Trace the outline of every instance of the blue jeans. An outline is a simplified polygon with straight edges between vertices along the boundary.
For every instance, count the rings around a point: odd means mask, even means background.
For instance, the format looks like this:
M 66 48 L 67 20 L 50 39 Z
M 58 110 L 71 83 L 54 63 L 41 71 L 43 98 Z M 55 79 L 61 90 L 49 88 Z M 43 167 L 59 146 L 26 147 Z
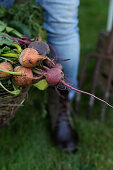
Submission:
M 59 60 L 71 59 L 68 61 L 64 61 L 60 62 L 63 66 L 66 78 L 71 82 L 73 83 L 72 87 L 77 87 L 77 77 L 79 61 L 80 49 L 79 31 L 78 28 L 78 12 L 79 0 L 36 0 L 36 3 L 41 5 L 43 7 L 44 11 L 44 18 L 45 20 L 43 24 L 48 33 L 48 43 L 50 43 L 52 45 L 56 52 Z M 70 89 L 69 96 L 70 101 L 74 96 L 75 92 L 71 90 Z M 9 0 L 7 3 L 7 7 L 11 7 L 11 3 L 13 3 L 13 0 Z M 0 4 L 2 2 L 3 4 L 3 0 L 0 0 Z M 9 2 L 9 6 L 8 5 Z
M 7 8 L 7 9 L 11 7 L 14 1 L 15 0 L 0 0 L 0 5 L 1 5 Z

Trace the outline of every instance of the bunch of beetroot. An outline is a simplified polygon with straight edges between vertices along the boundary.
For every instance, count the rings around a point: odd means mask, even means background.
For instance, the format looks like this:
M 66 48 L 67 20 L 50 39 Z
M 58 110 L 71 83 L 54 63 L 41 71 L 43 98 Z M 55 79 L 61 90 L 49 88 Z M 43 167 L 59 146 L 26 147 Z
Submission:
M 49 84 L 55 85 L 58 84 L 58 80 L 56 79 L 60 79 L 61 74 L 63 79 L 64 73 L 63 75 L 62 69 L 56 65 L 54 61 L 47 56 L 49 54 L 50 50 L 48 44 L 42 41 L 34 41 L 29 44 L 28 47 L 22 50 L 19 51 L 21 51 L 19 56 L 14 56 L 14 54 L 13 53 L 11 57 L 17 58 L 15 63 L 16 67 L 13 67 L 11 62 L 7 61 L 4 60 L 4 61 L 0 63 L 0 78 L 9 79 L 11 76 L 13 83 L 19 86 L 23 86 L 35 83 L 40 80 L 45 78 Z M 19 46 L 17 47 L 21 49 L 21 46 L 17 45 Z M 8 54 L 6 55 L 9 57 L 11 56 Z M 2 53 L 2 56 L 6 56 L 5 54 L 3 55 Z M 52 75 L 52 71 L 54 75 L 53 77 Z M 44 63 L 45 60 L 45 65 Z M 54 74 L 57 73 L 56 75 Z M 14 64 L 14 61 L 13 62 Z
M 0 63 L 0 77 L 1 83 L 3 79 L 8 80 L 10 79 L 13 85 L 16 85 L 16 87 L 27 86 L 25 85 L 35 84 L 40 81 L 45 79 L 46 85 L 57 85 L 60 81 L 64 79 L 64 74 L 62 70 L 62 66 L 58 64 L 55 63 L 54 59 L 52 59 L 49 57 L 50 51 L 49 45 L 46 43 L 45 42 L 36 40 L 32 42 L 32 41 L 26 38 L 13 38 L 11 39 L 15 42 L 14 43 L 9 45 L 17 48 L 18 53 L 4 53 L 0 54 L 0 58 L 3 60 Z
M 92 96 L 103 102 L 112 107 L 112 106 L 103 100 L 89 93 L 74 88 L 67 83 L 65 82 L 63 68 L 62 70 L 62 65 L 58 64 L 56 64 L 55 60 L 49 57 L 50 49 L 47 43 L 44 43 L 46 42 L 36 40 L 32 42 L 31 40 L 18 38 L 13 38 L 14 41 L 18 42 L 18 44 L 12 44 L 17 48 L 18 52 L 18 55 L 12 54 L 2 54 L 2 56 L 7 57 L 11 57 L 14 59 L 15 57 L 15 60 L 4 60 L 4 61 L 0 63 L 0 78 L 3 79 L 8 79 L 10 78 L 14 86 L 19 87 L 28 85 L 33 84 L 39 83 L 40 81 L 45 80 L 46 84 L 51 85 L 57 87 L 58 84 L 62 84 L 67 87 L 73 90 L 87 94 Z M 0 84 L 5 90 L 5 88 L 0 82 Z

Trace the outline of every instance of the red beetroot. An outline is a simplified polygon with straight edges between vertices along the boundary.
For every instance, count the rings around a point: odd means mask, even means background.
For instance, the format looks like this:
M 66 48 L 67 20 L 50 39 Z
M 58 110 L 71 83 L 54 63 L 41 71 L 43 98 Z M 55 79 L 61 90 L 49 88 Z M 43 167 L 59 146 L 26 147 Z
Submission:
M 48 84 L 53 85 L 57 85 L 60 81 L 64 79 L 64 74 L 62 70 L 57 67 L 55 68 L 51 68 L 51 69 L 47 71 L 46 78 L 46 79 L 48 83 Z
M 13 78 L 14 76 L 14 80 L 15 84 L 19 85 L 20 86 L 28 85 L 32 83 L 33 78 L 33 74 L 31 70 L 31 69 L 20 66 L 18 66 L 13 70 L 16 72 L 20 72 L 23 74 L 19 76 L 14 75 Z
M 8 62 L 3 62 L 1 63 L 0 64 L 0 69 L 2 69 L 6 71 L 13 71 L 13 69 L 12 65 Z M 0 77 L 2 77 L 7 78 L 11 76 L 11 74 L 0 71 Z
M 59 67 L 52 68 L 49 70 L 48 70 L 46 74 L 44 72 L 44 75 L 48 83 L 48 84 L 56 86 L 55 85 L 59 84 L 57 83 L 62 83 L 64 86 L 69 88 L 75 91 L 89 95 L 101 101 L 102 102 L 103 102 L 109 106 L 113 108 L 113 106 L 110 105 L 110 104 L 103 100 L 90 93 L 77 89 L 71 86 L 67 83 L 64 81 L 64 74 L 62 70 L 61 71 L 61 67 L 57 66 Z
M 55 66 L 55 67 L 60 69 L 63 70 L 63 68 L 61 64 L 57 63 Z
M 32 48 L 38 51 L 39 54 L 43 56 L 48 56 L 46 55 L 50 53 L 50 50 L 48 44 L 42 41 L 33 41 L 35 42 L 31 42 L 29 46 L 27 47 Z

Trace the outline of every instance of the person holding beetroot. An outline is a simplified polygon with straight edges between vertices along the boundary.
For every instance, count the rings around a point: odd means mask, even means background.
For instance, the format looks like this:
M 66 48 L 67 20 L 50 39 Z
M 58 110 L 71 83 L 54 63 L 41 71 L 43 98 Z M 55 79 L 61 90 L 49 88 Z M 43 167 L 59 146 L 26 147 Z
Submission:
M 78 18 L 78 12 L 79 0 L 36 0 L 37 5 L 41 5 L 43 7 L 44 11 L 44 21 L 43 25 L 45 29 L 46 29 L 48 34 L 47 39 L 47 41 L 55 50 L 59 61 L 60 60 L 71 59 L 67 61 L 60 61 L 58 62 L 62 64 L 65 75 L 68 80 L 73 83 L 73 87 L 77 88 L 77 77 L 79 61 L 80 51 L 80 41 L 79 37 Z M 58 147 L 63 151 L 68 152 L 72 152 L 77 150 L 78 137 L 77 133 L 74 128 L 70 119 L 70 103 L 72 100 L 75 94 L 75 92 L 67 89 L 59 90 L 59 96 L 57 93 L 54 89 L 55 88 L 50 87 L 48 91 L 49 91 L 49 112 L 51 117 L 52 123 L 52 128 L 55 142 Z M 10 8 L 15 0 L 0 0 L 0 5 L 2 5 L 6 7 L 6 8 Z

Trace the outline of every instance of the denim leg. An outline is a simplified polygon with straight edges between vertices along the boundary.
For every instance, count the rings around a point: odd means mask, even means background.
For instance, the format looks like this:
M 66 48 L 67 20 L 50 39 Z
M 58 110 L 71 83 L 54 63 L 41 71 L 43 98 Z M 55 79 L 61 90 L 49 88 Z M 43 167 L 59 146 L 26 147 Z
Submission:
M 14 0 L 0 0 L 0 5 L 6 7 L 8 10 L 13 4 Z
M 64 61 L 60 63 L 63 65 L 63 66 L 66 78 L 71 82 L 73 83 L 72 87 L 77 87 L 77 77 L 79 61 L 80 49 L 80 44 L 78 28 L 78 12 L 79 0 L 35 0 L 43 7 L 44 11 L 44 16 L 45 20 L 44 25 L 45 29 L 48 31 L 48 42 L 53 46 L 56 51 L 58 58 L 59 59 L 63 60 L 64 59 L 71 59 L 68 61 Z M 71 90 L 70 89 L 69 96 L 70 101 L 74 96 L 75 92 Z

